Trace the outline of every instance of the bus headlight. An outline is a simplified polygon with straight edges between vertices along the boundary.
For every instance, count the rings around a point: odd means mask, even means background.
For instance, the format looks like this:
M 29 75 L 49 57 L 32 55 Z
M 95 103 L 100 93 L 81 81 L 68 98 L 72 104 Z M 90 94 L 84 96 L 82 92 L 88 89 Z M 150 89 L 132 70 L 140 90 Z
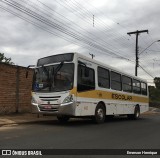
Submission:
M 38 105 L 38 103 L 36 99 L 32 96 L 31 104 L 32 103 L 34 105 Z
M 68 96 L 63 100 L 62 104 L 64 104 L 68 103 L 73 102 L 73 97 L 74 96 L 70 95 Z

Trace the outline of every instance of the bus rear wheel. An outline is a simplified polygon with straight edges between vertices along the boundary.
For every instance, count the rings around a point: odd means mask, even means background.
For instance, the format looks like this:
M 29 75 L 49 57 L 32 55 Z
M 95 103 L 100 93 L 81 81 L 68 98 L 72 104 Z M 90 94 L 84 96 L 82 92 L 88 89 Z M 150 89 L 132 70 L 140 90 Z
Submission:
M 65 123 L 71 118 L 68 116 L 57 116 L 58 121 L 61 123 Z
M 135 107 L 134 114 L 130 114 L 126 116 L 130 119 L 131 119 L 135 120 L 139 118 L 140 116 L 140 109 L 138 105 Z
M 102 123 L 106 120 L 105 119 L 106 113 L 105 108 L 103 104 L 98 104 L 95 110 L 95 114 L 94 119 L 95 123 L 99 123 L 97 124 Z

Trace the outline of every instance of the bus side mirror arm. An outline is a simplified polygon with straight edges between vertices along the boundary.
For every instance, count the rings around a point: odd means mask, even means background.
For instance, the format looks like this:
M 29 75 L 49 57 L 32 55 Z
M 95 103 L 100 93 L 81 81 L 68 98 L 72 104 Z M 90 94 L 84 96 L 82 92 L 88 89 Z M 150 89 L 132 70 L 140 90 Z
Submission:
M 30 67 L 35 67 L 35 65 L 29 65 L 26 69 L 26 78 L 28 78 L 28 71 Z

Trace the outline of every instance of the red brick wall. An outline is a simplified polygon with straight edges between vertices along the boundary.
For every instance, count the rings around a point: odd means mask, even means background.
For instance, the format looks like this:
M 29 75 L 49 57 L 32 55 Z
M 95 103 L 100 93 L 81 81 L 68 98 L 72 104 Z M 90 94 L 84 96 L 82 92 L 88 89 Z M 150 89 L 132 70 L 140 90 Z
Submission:
M 17 66 L 0 63 L 0 114 L 12 113 L 17 112 L 30 112 L 31 106 L 30 101 L 31 103 L 31 94 L 32 82 L 33 70 L 30 69 L 29 71 L 28 78 L 26 78 L 26 68 L 24 67 Z

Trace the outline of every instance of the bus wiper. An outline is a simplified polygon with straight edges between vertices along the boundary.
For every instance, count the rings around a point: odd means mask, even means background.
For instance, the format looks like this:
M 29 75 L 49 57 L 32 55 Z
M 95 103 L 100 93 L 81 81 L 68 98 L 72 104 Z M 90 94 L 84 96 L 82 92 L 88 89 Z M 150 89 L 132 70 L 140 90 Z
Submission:
M 50 89 L 51 92 L 51 88 L 55 79 L 55 77 L 60 69 L 61 69 L 64 63 L 64 61 L 62 61 L 57 67 L 54 71 L 54 67 L 53 66 L 52 75 L 50 77 L 50 87 L 49 85 Z
M 58 72 L 62 67 L 64 63 L 64 61 L 62 61 L 54 71 L 54 78 Z
M 46 66 L 45 68 L 43 64 L 42 67 L 43 71 L 47 76 L 49 80 L 49 72 L 46 68 Z

